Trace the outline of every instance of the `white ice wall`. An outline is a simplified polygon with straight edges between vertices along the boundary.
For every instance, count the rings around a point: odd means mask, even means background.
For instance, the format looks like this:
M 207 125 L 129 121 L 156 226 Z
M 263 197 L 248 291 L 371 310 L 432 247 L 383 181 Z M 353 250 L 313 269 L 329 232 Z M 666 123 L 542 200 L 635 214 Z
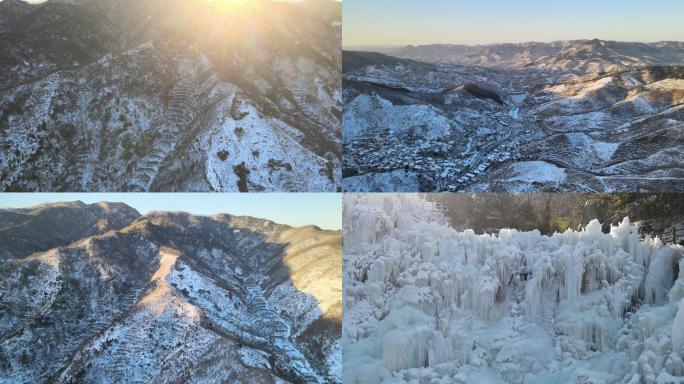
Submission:
M 527 233 L 505 228 L 497 235 L 477 235 L 470 231 L 459 232 L 450 227 L 435 205 L 415 195 L 378 194 L 345 196 L 345 309 L 343 325 L 344 383 L 408 382 L 419 383 L 458 382 L 563 382 L 663 383 L 684 372 L 680 353 L 684 353 L 684 315 L 678 303 L 684 296 L 684 282 L 677 279 L 683 248 L 665 246 L 657 239 L 640 239 L 637 226 L 626 219 L 607 234 L 602 233 L 600 224 L 593 220 L 584 230 L 544 236 L 537 231 Z

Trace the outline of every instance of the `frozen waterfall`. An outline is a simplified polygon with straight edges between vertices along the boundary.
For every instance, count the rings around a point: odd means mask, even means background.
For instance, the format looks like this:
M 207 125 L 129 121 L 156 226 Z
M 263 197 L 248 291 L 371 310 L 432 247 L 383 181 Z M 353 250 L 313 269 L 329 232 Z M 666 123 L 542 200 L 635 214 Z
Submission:
M 666 246 L 658 239 L 640 238 L 637 225 L 626 219 L 607 234 L 602 233 L 600 224 L 594 220 L 581 231 L 568 230 L 551 236 L 505 228 L 495 235 L 477 235 L 471 230 L 460 232 L 450 227 L 437 206 L 415 195 L 378 194 L 345 196 L 344 316 L 343 325 L 344 383 L 629 383 L 684 383 L 684 317 L 684 280 L 677 275 L 684 264 L 682 247 Z

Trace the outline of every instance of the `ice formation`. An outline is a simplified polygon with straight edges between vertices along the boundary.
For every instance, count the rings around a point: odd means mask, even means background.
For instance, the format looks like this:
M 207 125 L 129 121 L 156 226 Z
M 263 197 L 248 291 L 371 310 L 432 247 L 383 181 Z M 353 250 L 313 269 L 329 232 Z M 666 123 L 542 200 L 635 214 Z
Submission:
M 449 226 L 438 206 L 412 194 L 393 195 L 375 194 L 345 196 L 345 229 L 343 351 L 343 381 L 350 384 L 393 383 L 431 384 L 452 383 L 604 383 L 649 384 L 684 383 L 684 278 L 677 275 L 684 266 L 683 247 L 664 245 L 658 238 L 642 238 L 627 217 L 606 235 L 596 220 L 580 231 L 569 230 L 548 237 L 537 231 L 525 232 L 505 228 L 497 234 L 476 235 L 472 230 L 458 231 Z

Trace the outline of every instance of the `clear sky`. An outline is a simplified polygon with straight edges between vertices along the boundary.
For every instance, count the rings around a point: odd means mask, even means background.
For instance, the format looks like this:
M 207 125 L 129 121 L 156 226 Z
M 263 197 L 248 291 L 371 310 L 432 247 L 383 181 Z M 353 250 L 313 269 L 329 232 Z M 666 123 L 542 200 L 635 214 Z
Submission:
M 594 39 L 649 42 L 667 40 L 684 41 L 684 1 L 680 0 L 343 0 L 343 46 L 427 44 L 434 43 L 479 44 L 502 42 L 548 41 L 576 39 Z
M 218 213 L 225 213 L 235 215 L 244 215 L 268 219 L 278 223 L 294 226 L 316 225 L 324 229 L 341 230 L 342 211 L 341 194 L 325 193 L 312 193 L 224 194 L 165 193 L 161 194 L 129 193 L 0 193 L 0 208 L 22 208 L 48 202 L 74 201 L 80 200 L 88 204 L 103 201 L 127 203 L 143 214 L 152 211 L 183 211 L 200 215 L 212 215 Z
M 48 0 L 23 0 L 29 3 L 42 3 Z M 305 1 L 303 0 L 275 0 L 278 1 L 283 1 L 298 2 Z M 337 1 L 343 1 L 341 0 L 334 0 Z M 4 0 L 0 0 L 0 2 L 2 1 Z

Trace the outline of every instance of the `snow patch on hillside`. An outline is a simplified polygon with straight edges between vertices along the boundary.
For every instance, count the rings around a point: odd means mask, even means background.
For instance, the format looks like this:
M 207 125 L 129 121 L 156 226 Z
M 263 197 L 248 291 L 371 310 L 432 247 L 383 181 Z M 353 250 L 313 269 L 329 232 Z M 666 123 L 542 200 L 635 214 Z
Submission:
M 535 181 L 546 182 L 554 182 L 559 184 L 563 182 L 566 177 L 565 170 L 554 165 L 543 161 L 529 161 L 516 163 L 512 167 L 515 173 L 510 180 L 531 182 Z
M 441 114 L 437 108 L 427 105 L 407 105 L 395 106 L 389 101 L 379 96 L 362 94 L 356 98 L 344 108 L 343 134 L 349 139 L 367 136 L 372 136 L 377 132 L 387 129 L 394 136 L 413 135 L 432 140 L 450 135 L 452 129 L 450 120 Z
M 620 145 L 620 143 L 596 142 L 593 145 L 595 151 L 600 158 L 605 161 L 609 161 L 612 157 Z
M 206 138 L 207 157 L 206 168 L 206 177 L 212 188 L 217 191 L 228 191 L 237 190 L 242 177 L 246 188 L 259 192 L 300 190 L 315 191 L 331 191 L 335 186 L 322 170 L 327 170 L 328 163 L 326 159 L 311 152 L 300 144 L 301 133 L 296 129 L 278 120 L 263 116 L 253 105 L 244 103 L 237 111 L 240 115 L 240 119 L 233 119 L 229 110 L 232 103 L 238 103 L 241 96 L 236 94 L 233 98 L 233 102 L 219 106 L 217 121 Z M 259 186 L 262 190 L 255 190 L 254 186 Z

